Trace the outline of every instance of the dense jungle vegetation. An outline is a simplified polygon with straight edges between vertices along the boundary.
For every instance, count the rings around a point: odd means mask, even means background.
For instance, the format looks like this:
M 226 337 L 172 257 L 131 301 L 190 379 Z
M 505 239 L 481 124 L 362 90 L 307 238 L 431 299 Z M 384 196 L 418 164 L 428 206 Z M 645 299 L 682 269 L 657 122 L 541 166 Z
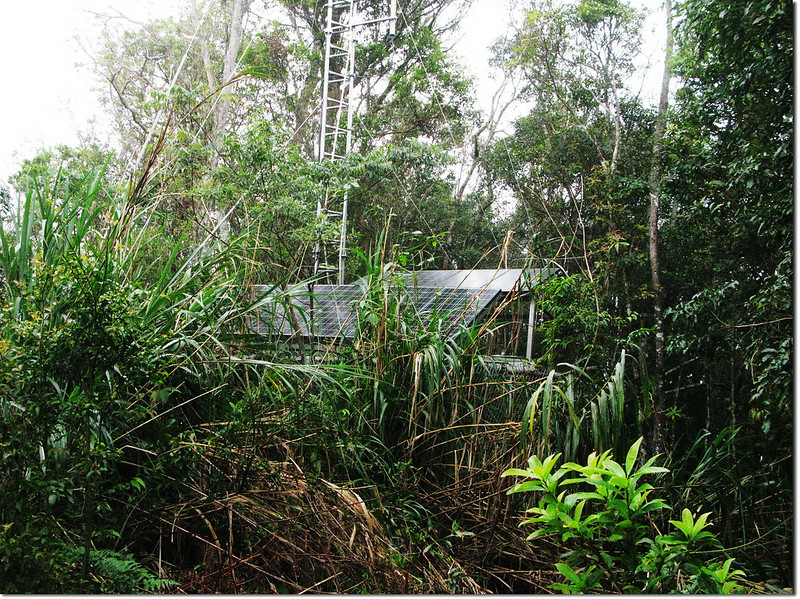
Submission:
M 114 150 L 96 142 L 42 150 L 3 187 L 3 227 L 0 233 L 0 593 L 143 592 L 301 593 L 782 592 L 793 587 L 793 5 L 784 0 L 667 0 L 666 65 L 660 103 L 648 106 L 638 92 L 644 31 L 642 7 L 619 0 L 526 0 L 517 7 L 513 33 L 493 48 L 498 93 L 488 114 L 476 109 L 474 83 L 448 50 L 471 0 L 400 0 L 395 37 L 382 26 L 363 29 L 356 54 L 357 112 L 352 156 L 334 164 L 314 160 L 325 17 L 323 0 L 213 0 L 189 3 L 179 17 L 140 24 L 111 18 L 86 48 L 118 140 Z M 481 350 L 502 326 L 496 318 L 454 331 L 415 312 L 402 275 L 413 268 L 542 268 L 553 274 L 533 290 L 539 311 L 532 373 L 493 369 Z M 301 337 L 260 336 L 251 326 L 254 316 L 288 303 L 287 285 L 308 281 L 319 196 L 346 187 L 350 195 L 348 282 L 364 276 L 354 342 L 313 348 Z M 361 0 L 364 18 L 385 14 L 384 1 Z M 270 286 L 272 293 L 256 295 L 253 284 Z

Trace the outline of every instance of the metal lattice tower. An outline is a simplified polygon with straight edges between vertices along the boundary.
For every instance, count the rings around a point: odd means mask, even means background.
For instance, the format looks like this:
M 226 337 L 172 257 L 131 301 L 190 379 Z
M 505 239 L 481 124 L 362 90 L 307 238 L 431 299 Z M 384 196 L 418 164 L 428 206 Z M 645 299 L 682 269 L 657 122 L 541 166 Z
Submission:
M 325 33 L 325 44 L 319 131 L 317 145 L 317 157 L 320 162 L 342 160 L 349 154 L 352 146 L 353 116 L 352 105 L 354 80 L 355 30 L 359 26 L 388 21 L 390 29 L 390 36 L 394 37 L 396 18 L 396 0 L 389 0 L 389 16 L 368 21 L 356 23 L 357 0 L 328 0 L 326 7 L 327 15 Z M 325 280 L 333 280 L 333 273 L 338 271 L 336 279 L 339 285 L 344 284 L 344 269 L 346 257 L 346 244 L 348 192 L 326 189 L 324 197 L 318 200 L 316 213 L 319 233 L 315 243 L 313 259 L 313 273 Z M 326 236 L 336 218 L 340 223 L 338 240 Z M 336 252 L 337 240 L 338 244 L 338 268 L 331 260 Z

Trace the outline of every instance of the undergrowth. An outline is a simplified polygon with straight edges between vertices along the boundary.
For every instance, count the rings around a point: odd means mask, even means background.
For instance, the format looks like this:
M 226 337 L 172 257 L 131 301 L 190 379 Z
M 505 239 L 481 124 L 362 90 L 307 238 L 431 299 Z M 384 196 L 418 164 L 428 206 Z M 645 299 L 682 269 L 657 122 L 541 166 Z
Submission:
M 381 248 L 364 260 L 365 286 L 357 307 L 356 338 L 350 347 L 315 347 L 325 361 L 310 361 L 296 338 L 277 339 L 252 332 L 252 317 L 287 299 L 282 293 L 250 294 L 257 266 L 236 238 L 217 251 L 201 251 L 215 236 L 213 231 L 191 252 L 177 239 L 155 263 L 142 263 L 139 249 L 160 234 L 148 225 L 154 206 L 134 193 L 117 202 L 99 172 L 86 177 L 65 196 L 45 180 L 34 185 L 15 218 L 0 233 L 3 280 L 0 322 L 0 579 L 4 593 L 256 592 L 419 593 L 546 592 L 556 580 L 553 568 L 569 539 L 526 541 L 516 526 L 521 497 L 505 494 L 511 483 L 500 474 L 533 449 L 563 448 L 574 461 L 595 452 L 584 483 L 595 485 L 594 474 L 614 487 L 609 453 L 630 442 L 624 423 L 639 418 L 644 401 L 629 382 L 646 380 L 641 367 L 632 378 L 624 355 L 605 384 L 573 367 L 511 375 L 491 370 L 480 357 L 482 338 L 491 333 L 494 315 L 483 326 L 451 326 L 442 313 L 418 314 L 394 248 Z M 574 560 L 596 555 L 589 571 L 579 561 L 561 561 L 567 590 L 626 590 L 617 554 L 592 554 L 600 520 L 585 521 L 594 495 L 566 504 L 553 489 L 541 516 L 568 513 L 586 542 Z M 702 461 L 676 465 L 672 489 L 714 469 Z M 641 524 L 648 547 L 674 553 L 683 545 L 675 533 L 657 537 Z M 674 590 L 652 570 L 656 554 L 631 570 L 661 580 L 654 588 Z M 725 569 L 702 564 L 686 578 L 704 584 L 702 567 L 713 577 Z M 697 526 L 701 520 L 679 518 L 675 526 Z M 733 572 L 727 569 L 719 589 L 727 591 Z M 616 532 L 604 530 L 608 542 L 617 543 Z

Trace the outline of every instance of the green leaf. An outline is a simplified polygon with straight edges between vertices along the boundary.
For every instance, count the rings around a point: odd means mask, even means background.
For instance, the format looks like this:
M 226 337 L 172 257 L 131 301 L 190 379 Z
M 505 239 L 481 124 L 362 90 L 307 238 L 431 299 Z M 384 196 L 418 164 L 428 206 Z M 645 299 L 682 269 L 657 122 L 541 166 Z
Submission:
M 602 500 L 603 498 L 601 495 L 595 492 L 579 492 L 568 495 L 563 502 L 567 505 L 574 505 L 577 501 L 582 500 L 593 499 Z
M 614 460 L 609 459 L 604 462 L 605 469 L 612 473 L 616 476 L 627 481 L 627 477 L 622 467 Z
M 624 475 L 622 476 L 612 476 L 608 481 L 612 486 L 619 490 L 623 490 L 627 488 L 629 480 Z
M 638 510 L 640 513 L 644 513 L 655 510 L 662 509 L 669 509 L 669 505 L 663 501 L 659 499 L 655 499 L 645 504 Z
M 636 474 L 642 475 L 651 474 L 657 474 L 668 473 L 669 469 L 663 467 L 653 466 L 645 467 L 637 470 Z
M 537 480 L 532 481 L 526 481 L 515 485 L 508 490 L 506 494 L 511 494 L 523 492 L 540 491 L 544 489 L 542 482 Z
M 581 580 L 580 576 L 566 563 L 559 562 L 555 564 L 556 569 L 566 578 L 574 584 L 580 584 Z
M 628 451 L 626 458 L 625 465 L 625 470 L 627 475 L 629 476 L 633 470 L 633 467 L 638 456 L 639 451 L 641 444 L 643 440 L 643 437 L 639 437 L 639 439 L 632 445 Z
M 530 471 L 516 468 L 512 468 L 505 471 L 501 474 L 501 477 L 512 476 L 522 476 L 530 478 L 534 474 Z

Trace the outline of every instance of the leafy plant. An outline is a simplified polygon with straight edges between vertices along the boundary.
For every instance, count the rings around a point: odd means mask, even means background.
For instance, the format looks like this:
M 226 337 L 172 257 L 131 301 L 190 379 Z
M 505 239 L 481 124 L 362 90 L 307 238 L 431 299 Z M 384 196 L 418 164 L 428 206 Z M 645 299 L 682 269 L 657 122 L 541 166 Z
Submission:
M 178 584 L 175 580 L 156 577 L 129 555 L 115 551 L 107 550 L 92 550 L 90 557 L 92 572 L 92 577 L 96 591 L 102 593 L 128 594 L 137 593 L 161 593 Z M 66 552 L 65 557 L 70 558 L 70 552 Z M 73 557 L 78 559 L 77 551 Z
M 592 396 L 587 394 L 578 384 L 581 379 L 593 383 L 585 370 L 573 364 L 562 363 L 558 365 L 571 371 L 559 378 L 557 370 L 552 369 L 536 389 L 526 405 L 522 418 L 521 439 L 524 444 L 536 439 L 539 443 L 538 450 L 544 452 L 558 447 L 569 461 L 586 454 L 590 448 L 597 452 L 608 450 L 619 451 L 627 441 L 625 421 L 626 399 L 625 387 L 627 354 L 623 350 L 612 374 L 603 388 Z
M 732 558 L 721 564 L 707 561 L 710 552 L 720 546 L 709 529 L 708 513 L 694 517 L 689 509 L 684 509 L 679 520 L 669 520 L 675 530 L 665 535 L 659 534 L 651 516 L 659 510 L 671 510 L 665 502 L 654 496 L 654 487 L 643 479 L 649 476 L 663 474 L 668 469 L 655 465 L 658 456 L 654 456 L 638 467 L 641 437 L 628 450 L 624 464 L 613 461 L 610 450 L 599 455 L 593 452 L 584 465 L 569 462 L 556 469 L 561 454 L 551 455 L 542 460 L 532 455 L 526 469 L 509 468 L 502 476 L 522 476 L 529 480 L 515 484 L 507 493 L 534 492 L 539 494 L 538 505 L 527 510 L 532 516 L 521 523 L 538 525 L 527 539 L 549 536 L 565 544 L 564 560 L 555 566 L 567 581 L 551 585 L 556 590 L 575 593 L 599 590 L 612 592 L 696 592 L 729 593 L 738 588 L 734 578 L 744 573 L 731 568 Z

